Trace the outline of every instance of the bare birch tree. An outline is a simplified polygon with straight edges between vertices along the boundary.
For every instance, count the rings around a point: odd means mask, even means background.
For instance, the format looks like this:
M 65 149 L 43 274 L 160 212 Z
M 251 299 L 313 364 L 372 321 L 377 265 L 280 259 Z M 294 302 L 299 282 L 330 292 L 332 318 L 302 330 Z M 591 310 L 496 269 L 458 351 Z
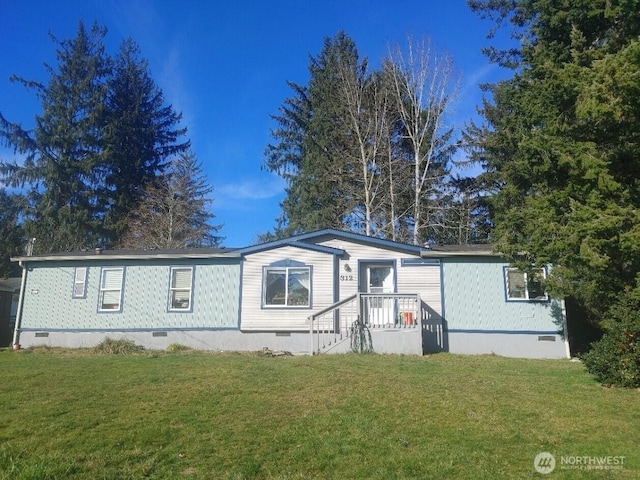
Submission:
M 367 60 L 357 65 L 351 65 L 343 61 L 339 71 L 341 86 L 341 92 L 346 112 L 344 120 L 345 127 L 354 141 L 353 173 L 352 194 L 363 210 L 364 233 L 368 236 L 379 235 L 374 218 L 379 208 L 383 180 L 380 162 L 382 153 L 386 147 L 386 138 L 388 134 L 389 112 L 389 99 L 385 92 L 380 75 L 367 72 Z
M 452 59 L 449 55 L 437 53 L 427 38 L 417 42 L 408 39 L 406 52 L 399 45 L 390 49 L 388 57 L 384 64 L 384 70 L 390 81 L 395 98 L 395 105 L 403 125 L 403 134 L 413 156 L 412 163 L 413 169 L 412 188 L 413 244 L 421 244 L 421 232 L 428 223 L 428 218 L 423 218 L 425 211 L 424 205 L 435 182 L 442 181 L 443 173 L 435 171 L 446 164 L 455 147 L 451 142 L 452 130 L 445 125 L 445 117 L 451 107 L 457 88 Z

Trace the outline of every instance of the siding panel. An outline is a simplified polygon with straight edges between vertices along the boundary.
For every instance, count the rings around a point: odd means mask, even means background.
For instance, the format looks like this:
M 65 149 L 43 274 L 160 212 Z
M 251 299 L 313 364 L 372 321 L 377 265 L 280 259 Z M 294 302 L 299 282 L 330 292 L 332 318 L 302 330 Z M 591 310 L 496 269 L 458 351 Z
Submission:
M 22 323 L 23 329 L 108 330 L 198 328 L 237 328 L 240 272 L 239 260 L 215 259 L 195 261 L 191 260 L 175 262 L 148 261 L 137 264 L 129 260 L 108 265 L 125 267 L 122 313 L 97 312 L 100 269 L 107 264 L 77 265 L 89 266 L 86 299 L 71 299 L 71 292 L 75 267 L 79 262 L 68 262 L 50 263 L 45 266 L 33 265 L 33 269 L 28 272 Z M 176 265 L 195 265 L 192 312 L 167 312 L 170 267 Z
M 419 255 L 412 255 L 392 250 L 339 239 L 329 239 L 319 243 L 325 246 L 342 249 L 347 252 L 347 258 L 339 260 L 339 275 L 352 275 L 352 280 L 340 281 L 340 299 L 345 298 L 358 292 L 359 278 L 358 264 L 362 261 L 375 260 L 394 260 L 396 264 L 397 288 L 397 293 L 416 293 L 420 294 L 422 301 L 426 303 L 441 316 L 442 311 L 441 298 L 442 298 L 440 265 L 402 266 L 400 261 L 404 258 L 419 259 Z M 344 267 L 348 265 L 349 271 Z
M 562 331 L 562 308 L 560 302 L 553 299 L 547 302 L 515 302 L 506 300 L 503 269 L 509 264 L 497 258 L 476 258 L 443 259 L 444 295 L 446 300 L 445 309 L 445 317 L 449 329 L 456 330 L 505 331 L 511 332 L 524 331 Z

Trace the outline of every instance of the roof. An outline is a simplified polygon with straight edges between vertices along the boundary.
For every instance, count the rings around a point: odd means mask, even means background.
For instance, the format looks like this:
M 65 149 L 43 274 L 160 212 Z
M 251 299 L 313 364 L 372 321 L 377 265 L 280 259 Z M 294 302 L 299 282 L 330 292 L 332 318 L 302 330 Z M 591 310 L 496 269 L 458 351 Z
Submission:
M 240 256 L 234 249 L 220 248 L 192 248 L 188 249 L 173 249 L 119 250 L 97 249 L 94 251 L 83 251 L 75 252 L 55 253 L 38 256 L 39 255 L 30 256 L 12 257 L 11 261 L 19 261 L 26 262 L 75 260 L 96 261 L 103 259 L 123 260 L 130 259 L 196 259 L 219 258 L 236 258 Z
M 500 256 L 499 253 L 494 252 L 492 244 L 464 244 L 462 245 L 431 245 L 422 249 L 420 253 L 421 257 L 426 258 L 437 258 L 463 256 Z
M 87 261 L 99 261 L 103 259 L 117 260 L 186 259 L 238 258 L 244 255 L 277 248 L 288 246 L 335 255 L 341 255 L 345 253 L 343 249 L 330 247 L 315 243 L 325 238 L 334 238 L 420 256 L 424 258 L 438 258 L 462 256 L 499 256 L 489 244 L 445 245 L 420 246 L 334 229 L 323 229 L 251 246 L 240 248 L 202 248 L 180 249 L 113 250 L 101 249 L 31 256 L 12 257 L 11 261 L 27 262 L 80 260 Z
M 356 242 L 388 249 L 406 252 L 418 255 L 421 251 L 421 247 L 405 243 L 392 241 L 357 233 L 343 231 L 335 229 L 323 229 L 269 242 L 240 249 L 238 251 L 243 254 L 247 254 L 277 248 L 284 246 L 296 246 L 300 248 L 305 248 L 325 251 L 339 255 L 345 252 L 341 249 L 337 249 L 315 244 L 312 240 L 318 240 L 324 237 L 337 238 Z

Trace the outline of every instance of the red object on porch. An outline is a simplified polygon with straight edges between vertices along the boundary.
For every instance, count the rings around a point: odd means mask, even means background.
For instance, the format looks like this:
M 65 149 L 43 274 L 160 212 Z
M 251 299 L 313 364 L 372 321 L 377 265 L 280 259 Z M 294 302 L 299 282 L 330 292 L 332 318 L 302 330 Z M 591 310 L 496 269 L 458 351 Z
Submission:
M 413 312 L 402 312 L 402 316 L 403 322 L 406 325 L 413 325 L 415 324 L 414 320 L 414 316 Z

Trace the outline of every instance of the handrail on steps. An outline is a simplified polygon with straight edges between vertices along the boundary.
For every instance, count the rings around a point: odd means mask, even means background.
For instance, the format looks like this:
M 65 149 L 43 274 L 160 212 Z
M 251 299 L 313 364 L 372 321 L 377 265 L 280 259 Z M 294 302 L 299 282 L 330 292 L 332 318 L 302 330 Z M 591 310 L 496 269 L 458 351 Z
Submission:
M 308 317 L 310 331 L 310 354 L 319 353 L 323 350 L 332 349 L 350 336 L 350 329 L 355 321 L 362 321 L 369 327 L 375 329 L 386 329 L 415 328 L 419 325 L 422 314 L 420 294 L 388 293 L 368 293 L 358 292 L 327 307 L 313 314 Z
M 360 296 L 360 294 L 356 293 L 325 308 L 309 316 L 308 318 L 310 325 L 310 354 L 313 355 L 316 353 L 314 345 L 314 324 L 315 320 L 324 315 L 332 311 L 336 310 L 342 306 L 354 300 Z

